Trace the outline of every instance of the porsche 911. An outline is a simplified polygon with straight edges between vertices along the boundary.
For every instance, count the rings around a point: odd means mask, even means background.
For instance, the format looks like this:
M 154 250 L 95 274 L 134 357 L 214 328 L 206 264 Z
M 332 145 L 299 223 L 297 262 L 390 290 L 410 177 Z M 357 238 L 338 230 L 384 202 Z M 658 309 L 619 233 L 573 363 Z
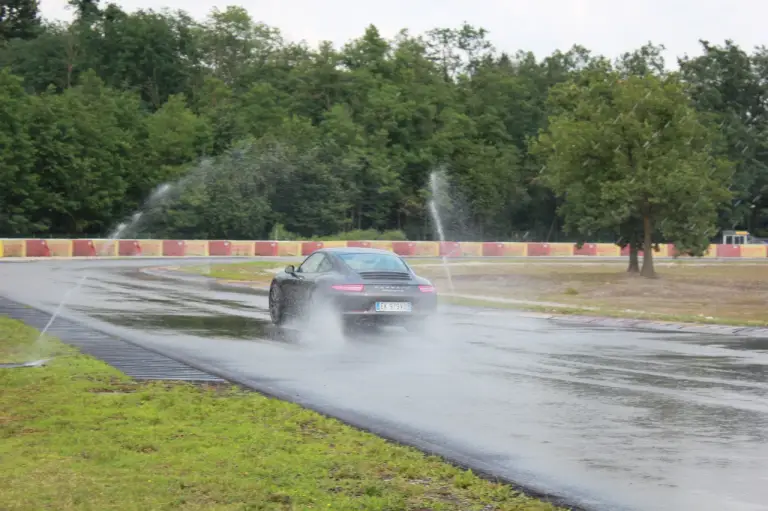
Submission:
M 318 250 L 309 255 L 297 268 L 290 264 L 272 279 L 269 292 L 269 309 L 272 322 L 277 325 L 283 324 L 288 318 L 301 316 L 318 307 L 340 315 L 346 326 L 369 324 L 391 324 L 403 326 L 410 330 L 421 330 L 427 318 L 435 312 L 437 307 L 437 291 L 430 281 L 417 275 L 401 257 L 389 251 L 367 248 L 329 248 Z

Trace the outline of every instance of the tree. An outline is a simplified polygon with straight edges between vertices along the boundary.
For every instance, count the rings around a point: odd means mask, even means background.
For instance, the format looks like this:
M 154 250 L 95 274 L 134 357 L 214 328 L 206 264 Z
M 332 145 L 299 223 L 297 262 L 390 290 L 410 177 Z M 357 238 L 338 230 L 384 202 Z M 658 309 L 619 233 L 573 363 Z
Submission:
M 434 238 L 427 207 L 429 176 L 442 168 L 452 196 L 453 235 L 457 238 L 535 241 L 613 241 L 630 248 L 630 270 L 638 269 L 637 258 L 645 239 L 637 186 L 622 180 L 625 173 L 668 166 L 678 178 L 718 166 L 722 155 L 735 162 L 733 205 L 720 213 L 719 226 L 743 225 L 760 233 L 768 232 L 768 121 L 765 98 L 768 85 L 768 49 L 758 49 L 750 55 L 728 42 L 723 48 L 705 44 L 705 55 L 681 63 L 686 90 L 665 70 L 661 46 L 649 44 L 620 56 L 615 63 L 578 45 L 543 57 L 528 52 L 496 53 L 486 30 L 468 24 L 387 38 L 373 25 L 364 28 L 359 37 L 339 47 L 325 41 L 315 47 L 284 41 L 279 29 L 257 22 L 240 6 L 215 10 L 201 23 L 182 11 L 128 10 L 101 0 L 68 0 L 75 13 L 72 23 L 39 21 L 34 1 L 6 0 L 0 21 L 20 29 L 0 36 L 0 104 L 0 171 L 5 189 L 0 193 L 0 229 L 12 235 L 103 235 L 164 181 L 180 182 L 153 220 L 142 225 L 159 236 L 267 237 L 276 224 L 294 231 L 291 236 L 332 236 L 340 230 L 399 230 L 412 239 Z M 688 183 L 685 191 L 653 182 L 660 202 L 652 202 L 652 244 L 674 240 L 680 249 L 695 252 L 702 246 L 716 200 L 684 203 L 688 188 L 715 197 L 706 186 L 720 179 L 719 169 L 709 181 Z M 569 186 L 566 194 L 553 191 L 552 172 L 565 157 L 559 145 L 556 159 L 540 140 L 538 154 L 529 143 L 541 133 L 576 139 L 573 158 L 588 159 L 589 180 Z M 724 144 L 708 143 L 709 128 L 696 132 L 685 115 L 671 108 L 671 97 L 684 106 L 690 94 L 702 126 L 722 125 Z M 658 126 L 668 117 L 686 119 L 671 129 Z M 671 208 L 680 202 L 681 211 L 696 211 L 696 223 Z M 668 139 L 692 138 L 691 146 L 679 148 Z M 586 124 L 574 134 L 566 131 L 567 122 Z M 624 108 L 636 92 L 644 97 Z M 702 163 L 695 159 L 704 153 L 713 159 Z M 581 141 L 589 133 L 595 147 Z
M 84 75 L 81 85 L 67 90 L 61 94 L 50 92 L 32 98 L 28 132 L 35 144 L 32 172 L 42 191 L 36 202 L 37 209 L 29 215 L 34 222 L 48 226 L 48 234 L 63 236 L 81 236 L 109 229 L 111 222 L 127 213 L 126 209 L 132 206 L 126 199 L 134 177 L 142 174 L 141 141 L 143 118 L 140 114 L 138 100 L 134 95 L 111 90 L 92 72 Z
M 658 232 L 675 244 L 680 252 L 701 256 L 709 244 L 709 237 L 715 233 L 716 216 L 729 196 L 727 188 L 731 166 L 728 161 L 716 156 L 717 131 L 695 112 L 678 77 L 633 76 L 623 79 L 612 69 L 597 69 L 589 77 L 589 84 L 571 82 L 553 89 L 552 101 L 562 112 L 550 119 L 549 128 L 541 134 L 533 149 L 546 160 L 546 180 L 564 201 L 561 209 L 567 228 L 586 235 L 600 228 L 622 229 L 638 219 L 642 221 L 643 247 L 644 254 L 641 276 L 654 277 L 653 252 L 654 233 Z
M 725 138 L 725 153 L 735 164 L 732 186 L 734 194 L 732 207 L 722 213 L 721 224 L 724 228 L 733 228 L 739 225 L 768 234 L 768 102 L 768 68 L 765 48 L 759 49 L 751 56 L 730 40 L 722 46 L 713 45 L 706 41 L 700 41 L 705 54 L 694 58 L 685 57 L 679 61 L 683 78 L 690 85 L 689 89 L 695 105 L 702 114 L 712 116 Z
M 39 4 L 38 0 L 3 0 L 0 4 L 0 42 L 15 39 L 31 39 L 35 37 L 39 31 L 41 23 L 39 15 Z
M 24 92 L 21 79 L 12 75 L 6 70 L 0 70 L 0 182 L 4 183 L 0 190 L 0 237 L 23 235 L 44 230 L 45 226 L 33 220 L 33 216 L 39 205 L 41 191 L 38 184 L 39 176 L 33 171 L 35 143 L 29 132 L 29 126 L 31 115 L 31 98 Z

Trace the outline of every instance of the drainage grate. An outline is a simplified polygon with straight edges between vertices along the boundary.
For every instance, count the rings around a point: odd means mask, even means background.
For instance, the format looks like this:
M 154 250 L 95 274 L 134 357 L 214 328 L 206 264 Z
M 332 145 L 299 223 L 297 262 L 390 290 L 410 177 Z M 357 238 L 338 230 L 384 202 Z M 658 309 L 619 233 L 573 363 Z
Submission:
M 77 348 L 83 352 L 105 362 L 131 377 L 138 380 L 178 380 L 196 382 L 225 382 L 221 378 L 211 375 L 165 356 L 148 350 L 113 336 L 96 331 L 64 318 L 57 318 L 49 329 L 48 333 Z M 0 296 L 0 312 L 40 330 L 44 328 L 51 317 L 47 313 L 22 305 Z

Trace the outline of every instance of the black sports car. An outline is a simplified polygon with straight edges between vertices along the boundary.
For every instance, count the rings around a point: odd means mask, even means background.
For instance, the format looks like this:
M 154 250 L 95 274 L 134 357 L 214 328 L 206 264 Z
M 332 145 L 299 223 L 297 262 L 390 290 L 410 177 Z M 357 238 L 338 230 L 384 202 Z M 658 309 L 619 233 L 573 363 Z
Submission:
M 329 308 L 342 316 L 346 327 L 361 323 L 398 324 L 417 331 L 437 308 L 437 295 L 435 287 L 426 279 L 417 276 L 404 260 L 395 254 L 384 250 L 364 248 L 329 248 L 318 250 L 309 255 L 297 269 L 291 264 L 273 278 L 269 294 L 269 306 L 272 323 L 282 325 L 288 317 L 301 315 L 313 307 Z

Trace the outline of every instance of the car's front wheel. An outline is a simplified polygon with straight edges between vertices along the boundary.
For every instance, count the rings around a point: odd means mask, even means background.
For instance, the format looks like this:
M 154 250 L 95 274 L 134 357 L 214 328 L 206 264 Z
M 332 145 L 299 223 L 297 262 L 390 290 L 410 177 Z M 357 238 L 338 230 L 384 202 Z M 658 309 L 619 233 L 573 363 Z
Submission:
M 279 286 L 274 281 L 270 287 L 269 298 L 269 308 L 271 320 L 275 325 L 280 325 L 284 323 L 286 318 L 285 309 L 284 296 Z

